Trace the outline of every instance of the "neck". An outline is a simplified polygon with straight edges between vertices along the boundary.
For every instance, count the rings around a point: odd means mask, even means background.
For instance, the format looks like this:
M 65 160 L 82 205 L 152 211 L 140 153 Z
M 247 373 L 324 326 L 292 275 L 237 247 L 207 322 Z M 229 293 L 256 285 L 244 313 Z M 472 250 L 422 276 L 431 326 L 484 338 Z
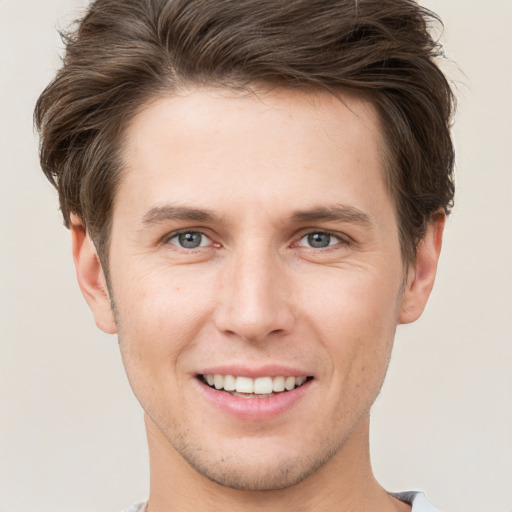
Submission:
M 264 510 L 272 510 L 282 512 L 324 512 L 339 511 L 368 512 L 378 510 L 382 512 L 409 511 L 410 507 L 389 496 L 376 481 L 372 473 L 369 454 L 369 418 L 364 419 L 339 451 L 317 471 L 297 484 L 283 489 L 260 491 L 234 489 L 213 482 L 193 469 L 171 445 L 152 421 L 145 416 L 150 458 L 150 497 L 148 503 L 147 512 L 177 511 L 184 512 L 221 512 L 228 511 L 260 512 Z

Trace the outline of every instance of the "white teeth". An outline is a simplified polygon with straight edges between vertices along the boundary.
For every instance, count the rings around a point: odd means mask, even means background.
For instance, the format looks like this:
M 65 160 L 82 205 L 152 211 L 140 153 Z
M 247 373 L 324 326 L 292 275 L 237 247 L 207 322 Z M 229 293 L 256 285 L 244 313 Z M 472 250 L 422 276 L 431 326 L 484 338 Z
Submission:
M 240 393 L 253 393 L 254 389 L 254 386 L 253 379 L 245 377 L 236 377 L 236 391 Z
M 268 394 L 272 393 L 273 389 L 273 381 L 271 377 L 264 377 L 260 378 L 256 378 L 254 381 L 254 394 Z
M 215 375 L 208 374 L 203 376 L 203 380 L 210 386 L 218 390 L 223 390 L 235 393 L 254 394 L 263 397 L 269 396 L 273 393 L 279 393 L 286 390 L 290 391 L 302 385 L 306 382 L 307 378 L 303 376 L 299 377 L 295 377 L 291 376 L 287 377 L 281 376 L 273 377 L 261 377 L 254 379 L 247 377 L 215 374 Z
M 285 390 L 285 378 L 283 377 L 274 377 L 273 382 L 273 391 L 276 392 L 281 392 Z
M 306 380 L 306 377 L 296 377 L 295 379 L 295 383 L 296 387 L 298 387 L 302 385 Z
M 223 389 L 224 385 L 224 377 L 221 375 L 218 374 L 214 375 L 214 385 L 216 389 Z
M 236 381 L 234 376 L 230 375 L 226 375 L 224 378 L 224 390 L 229 391 L 234 391 L 236 388 Z
M 296 381 L 295 377 L 287 377 L 285 381 L 285 389 L 289 391 L 295 388 L 296 382 Z

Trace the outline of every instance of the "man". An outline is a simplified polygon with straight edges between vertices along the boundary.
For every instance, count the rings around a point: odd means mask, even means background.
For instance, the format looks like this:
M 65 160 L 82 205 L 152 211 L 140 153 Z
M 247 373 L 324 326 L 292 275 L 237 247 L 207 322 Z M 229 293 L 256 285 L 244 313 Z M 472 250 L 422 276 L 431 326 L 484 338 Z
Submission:
M 151 488 L 148 502 L 128 509 L 152 512 L 176 510 L 435 511 L 421 493 L 389 494 L 373 478 L 369 454 L 369 412 L 385 377 L 397 324 L 411 322 L 420 317 L 434 283 L 445 219 L 453 200 L 453 150 L 449 130 L 453 101 L 449 85 L 433 60 L 441 54 L 426 28 L 435 17 L 411 0 L 207 0 L 96 0 L 68 41 L 63 67 L 39 99 L 36 109 L 43 170 L 58 189 L 63 217 L 72 234 L 73 252 L 79 284 L 100 329 L 118 334 L 121 353 L 130 383 L 144 410 L 150 457 Z

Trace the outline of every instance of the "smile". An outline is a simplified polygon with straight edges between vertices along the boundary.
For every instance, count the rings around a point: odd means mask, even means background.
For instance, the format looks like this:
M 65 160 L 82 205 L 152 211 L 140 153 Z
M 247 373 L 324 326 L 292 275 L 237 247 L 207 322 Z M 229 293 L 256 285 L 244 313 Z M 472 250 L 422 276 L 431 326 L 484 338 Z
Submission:
M 255 378 L 240 376 L 213 374 L 201 375 L 202 380 L 212 388 L 228 392 L 234 396 L 238 396 L 242 398 L 268 398 L 282 392 L 291 391 L 303 385 L 308 379 L 308 377 L 302 376 L 298 377 L 290 376 L 278 376 L 272 377 L 268 376 Z
M 307 397 L 315 397 L 316 380 L 313 376 L 309 376 L 301 371 L 278 365 L 268 365 L 264 368 L 249 368 L 230 366 L 210 368 L 196 374 L 197 389 L 207 402 L 216 410 L 243 421 L 266 421 L 281 417 L 297 407 L 302 403 L 309 403 Z

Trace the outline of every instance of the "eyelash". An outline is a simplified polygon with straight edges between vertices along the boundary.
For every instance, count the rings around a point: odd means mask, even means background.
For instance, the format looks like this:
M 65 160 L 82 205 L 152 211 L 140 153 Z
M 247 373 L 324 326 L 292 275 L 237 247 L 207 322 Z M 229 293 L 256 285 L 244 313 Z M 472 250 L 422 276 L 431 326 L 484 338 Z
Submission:
M 162 242 L 165 244 L 171 244 L 175 246 L 179 249 L 189 252 L 196 250 L 204 249 L 207 246 L 201 245 L 195 247 L 189 248 L 178 245 L 178 243 L 175 244 L 171 242 L 174 238 L 175 239 L 181 235 L 200 235 L 204 238 L 201 240 L 201 244 L 203 243 L 203 239 L 206 238 L 212 242 L 211 237 L 199 230 L 189 229 L 185 229 L 175 232 L 171 233 L 163 238 Z M 219 245 L 218 243 L 214 245 Z
M 345 246 L 350 245 L 350 240 L 336 233 L 325 230 L 312 230 L 302 233 L 296 242 L 292 243 L 291 247 L 304 247 L 304 248 L 315 252 L 331 250 L 340 245 Z M 171 244 L 175 246 L 179 249 L 188 252 L 203 249 L 208 246 L 201 245 L 205 238 L 212 242 L 211 237 L 199 230 L 186 229 L 171 233 L 165 237 L 162 241 L 165 244 Z M 170 242 L 181 235 L 199 235 L 203 237 L 200 243 L 197 247 L 184 247 L 176 243 Z M 301 245 L 300 242 L 308 237 L 313 235 L 325 235 L 330 236 L 329 245 L 322 247 L 313 247 L 310 245 Z M 332 238 L 336 239 L 337 243 L 331 244 Z M 221 244 L 213 244 L 217 247 L 221 247 Z
M 346 236 L 326 230 L 311 230 L 306 232 L 302 233 L 297 242 L 293 244 L 294 246 L 305 247 L 306 249 L 315 251 L 315 252 L 331 250 L 338 248 L 341 246 L 346 246 L 350 245 L 350 240 Z M 299 245 L 301 241 L 312 235 L 326 235 L 332 237 L 329 241 L 330 243 L 334 237 L 337 241 L 336 243 L 327 245 L 326 247 L 312 247 L 311 245 L 305 246 Z

